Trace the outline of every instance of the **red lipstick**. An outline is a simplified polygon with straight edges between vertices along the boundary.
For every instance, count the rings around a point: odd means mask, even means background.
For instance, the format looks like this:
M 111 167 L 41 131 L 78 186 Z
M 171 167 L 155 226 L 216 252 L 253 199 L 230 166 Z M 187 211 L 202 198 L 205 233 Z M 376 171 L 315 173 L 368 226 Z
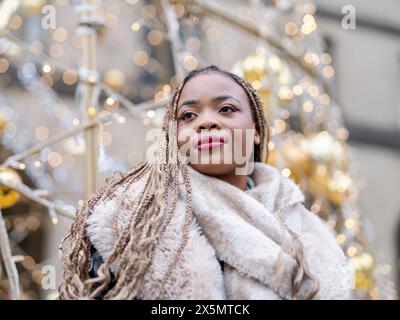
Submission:
M 203 136 L 198 142 L 198 149 L 200 150 L 211 149 L 216 148 L 222 146 L 225 142 L 224 138 L 223 137 L 215 136 Z

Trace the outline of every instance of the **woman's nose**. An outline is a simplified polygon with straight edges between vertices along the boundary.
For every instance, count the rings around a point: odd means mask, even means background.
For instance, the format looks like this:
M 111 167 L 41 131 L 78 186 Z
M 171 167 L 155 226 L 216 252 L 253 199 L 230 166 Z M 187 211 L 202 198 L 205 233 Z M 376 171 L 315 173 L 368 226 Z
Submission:
M 219 124 L 215 121 L 208 119 L 208 120 L 206 119 L 200 123 L 197 128 L 197 132 L 199 133 L 203 130 L 220 129 L 220 128 Z

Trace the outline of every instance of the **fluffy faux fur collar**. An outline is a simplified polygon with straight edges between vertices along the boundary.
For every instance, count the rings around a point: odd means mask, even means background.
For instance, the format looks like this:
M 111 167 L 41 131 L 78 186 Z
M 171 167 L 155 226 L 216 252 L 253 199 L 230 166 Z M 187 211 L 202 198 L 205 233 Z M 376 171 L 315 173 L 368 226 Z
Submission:
M 315 298 L 320 299 L 346 299 L 350 297 L 352 282 L 352 278 L 349 266 L 342 251 L 329 231 L 318 217 L 305 209 L 301 203 L 304 199 L 302 192 L 292 181 L 285 178 L 272 166 L 256 162 L 252 177 L 256 186 L 252 189 L 243 191 L 219 179 L 202 174 L 189 167 L 190 178 L 192 190 L 192 205 L 194 217 L 190 225 L 189 240 L 181 258 L 165 285 L 164 299 L 298 299 L 307 298 L 315 282 L 301 272 L 300 264 L 304 265 L 319 284 L 319 290 Z M 179 197 L 176 209 L 176 214 L 168 225 L 155 250 L 154 258 L 145 277 L 144 286 L 138 298 L 147 299 L 154 299 L 158 297 L 159 291 L 158 283 L 162 278 L 182 239 L 185 220 L 185 202 Z M 87 229 L 90 240 L 105 259 L 109 256 L 116 239 L 112 229 L 112 221 L 117 209 L 117 200 L 122 191 L 122 186 L 116 197 L 98 204 L 87 221 Z M 144 186 L 143 179 L 132 185 L 126 196 L 134 200 Z M 130 213 L 122 208 L 118 213 L 118 227 L 121 229 Z M 299 291 L 292 297 L 293 285 L 295 277 L 301 277 Z M 225 262 L 225 269 L 223 273 L 216 257 Z M 184 186 L 181 182 L 180 189 L 182 195 Z

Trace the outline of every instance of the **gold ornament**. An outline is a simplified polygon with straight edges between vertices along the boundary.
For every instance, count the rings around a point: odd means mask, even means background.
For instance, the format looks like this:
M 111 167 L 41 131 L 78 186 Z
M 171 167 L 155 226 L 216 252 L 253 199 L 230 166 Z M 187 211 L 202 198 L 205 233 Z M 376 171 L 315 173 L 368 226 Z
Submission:
M 326 163 L 334 161 L 344 157 L 344 149 L 342 144 L 336 140 L 326 131 L 322 131 L 316 134 L 313 134 L 303 140 L 301 143 L 302 148 L 315 160 L 324 162 Z
M 263 49 L 264 48 L 257 48 L 256 52 L 248 56 L 235 64 L 232 71 L 237 74 L 243 77 L 246 81 L 250 83 L 260 96 L 264 104 L 264 111 L 267 118 L 270 118 L 270 105 L 271 87 L 270 83 L 272 78 L 276 79 L 280 86 L 288 86 L 292 81 L 292 75 L 289 66 L 281 59 L 275 55 L 267 55 Z M 284 100 L 279 100 L 280 105 L 284 104 Z
M 320 165 L 315 168 L 315 169 L 309 179 L 310 191 L 316 196 L 322 195 L 328 198 L 331 203 L 336 206 L 340 206 L 344 199 L 348 198 L 352 193 L 352 180 L 349 175 L 341 171 L 337 171 L 331 176 L 326 166 Z
M 269 103 L 270 95 L 271 91 L 266 82 L 268 81 L 266 66 L 266 60 L 264 56 L 258 53 L 252 54 L 247 57 L 241 62 L 241 66 L 243 77 L 246 81 L 250 83 L 257 92 L 263 101 L 265 114 L 268 118 L 270 116 L 269 107 L 270 101 Z
M 25 15 L 31 16 L 39 14 L 41 12 L 41 8 L 44 6 L 45 2 L 45 0 L 23 0 L 21 6 L 22 10 Z
M 308 154 L 299 146 L 295 144 L 290 143 L 285 145 L 283 149 L 283 153 L 284 157 L 288 164 L 293 176 L 295 181 L 299 182 L 302 176 L 309 175 L 311 172 L 312 165 L 311 160 Z
M 362 253 L 359 255 L 355 256 L 350 259 L 350 262 L 353 267 L 355 274 L 355 285 L 356 289 L 368 289 L 372 288 L 374 284 L 374 280 L 372 274 L 374 267 L 374 259 L 370 254 L 366 253 Z
M 20 193 L 19 192 L 1 184 L 0 185 L 0 209 L 4 209 L 8 208 L 12 206 L 18 201 L 20 197 Z M 5 181 L 11 184 L 17 184 L 22 182 L 22 181 L 18 173 L 14 170 L 10 168 L 2 168 L 4 169 L 0 169 L 0 179 Z
M 4 129 L 6 125 L 6 118 L 4 114 L 0 111 L 0 135 Z
M 308 154 L 299 146 L 295 144 L 291 143 L 286 143 L 283 147 L 281 152 L 283 157 L 284 163 L 285 166 L 290 169 L 291 175 L 294 180 L 299 183 L 302 177 L 307 176 L 311 173 L 312 169 L 312 161 Z M 273 166 L 277 166 L 277 159 L 278 155 L 275 147 L 274 149 L 269 151 L 269 154 L 267 163 Z
M 336 160 L 336 164 L 338 167 L 339 168 L 343 170 L 347 170 L 349 167 L 349 162 L 346 156 L 342 155 L 343 156 L 339 156 Z
M 117 90 L 121 89 L 125 82 L 125 76 L 123 72 L 117 69 L 109 69 L 105 74 L 104 78 L 104 82 L 110 87 L 115 90 Z
M 353 183 L 351 177 L 346 173 L 342 171 L 338 170 L 333 175 L 328 183 L 328 197 L 335 205 L 339 206 L 345 198 L 347 198 L 351 195 L 352 191 Z

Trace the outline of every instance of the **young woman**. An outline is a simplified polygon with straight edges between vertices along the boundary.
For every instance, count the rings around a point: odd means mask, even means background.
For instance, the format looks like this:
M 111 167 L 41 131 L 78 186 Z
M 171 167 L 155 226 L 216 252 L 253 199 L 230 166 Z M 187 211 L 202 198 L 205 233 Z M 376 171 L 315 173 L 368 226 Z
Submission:
M 349 265 L 340 247 L 322 221 L 303 206 L 304 196 L 298 187 L 290 180 L 285 178 L 274 168 L 265 164 L 267 149 L 268 131 L 261 100 L 251 85 L 238 76 L 212 66 L 189 73 L 174 93 L 165 115 L 158 147 L 155 156 L 122 175 L 115 175 L 78 210 L 69 233 L 61 244 L 61 250 L 64 273 L 59 289 L 61 299 L 310 299 L 347 299 L 351 297 L 352 278 Z M 63 244 L 68 238 L 70 245 Z

